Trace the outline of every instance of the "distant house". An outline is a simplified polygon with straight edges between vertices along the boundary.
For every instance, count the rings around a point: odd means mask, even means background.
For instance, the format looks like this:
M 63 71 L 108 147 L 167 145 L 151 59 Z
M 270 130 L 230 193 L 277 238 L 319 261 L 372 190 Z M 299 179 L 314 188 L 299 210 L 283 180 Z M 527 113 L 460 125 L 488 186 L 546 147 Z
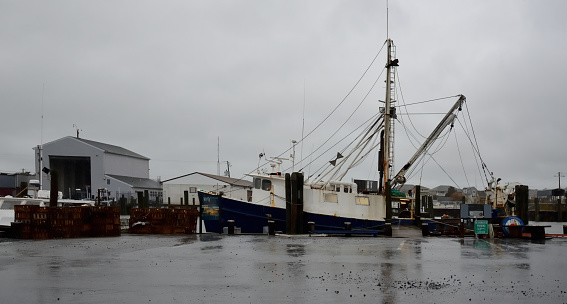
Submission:
M 467 203 L 484 203 L 486 200 L 486 194 L 484 191 L 480 191 L 475 188 L 477 187 L 466 187 L 462 189 L 463 196 L 464 195 L 465 195 L 467 199 Z
M 410 197 L 413 197 L 415 193 L 416 189 L 415 190 L 416 185 L 410 184 L 405 184 L 401 187 L 400 187 L 399 191 L 406 194 Z M 421 186 L 420 188 L 420 192 L 422 196 L 426 195 L 430 195 L 430 189 L 424 186 Z
M 113 145 L 76 137 L 68 136 L 42 145 L 41 150 L 43 157 L 42 168 L 38 167 L 40 162 L 36 160 L 36 171 L 42 174 L 42 189 L 51 189 L 51 176 L 48 172 L 55 170 L 58 174 L 58 187 L 64 198 L 96 198 L 100 192 L 105 199 L 134 198 L 147 195 L 150 202 L 161 202 L 162 190 L 160 182 L 149 179 L 149 158 L 124 148 Z M 40 147 L 33 148 L 38 156 Z
M 469 196 L 474 197 L 478 196 L 478 189 L 477 191 L 476 187 L 466 187 L 462 189 L 462 193 L 465 195 Z
M 197 192 L 199 190 L 219 192 L 223 192 L 227 196 L 245 201 L 249 201 L 251 197 L 253 184 L 250 181 L 198 172 L 195 172 L 184 175 L 168 179 L 162 181 L 164 197 L 164 203 L 172 205 L 200 205 Z
M 461 192 L 461 190 L 452 186 L 446 185 L 441 185 L 434 188 L 433 188 L 429 191 L 430 195 L 439 197 L 443 197 L 447 195 L 448 192 L 449 194 L 449 189 L 452 188 L 457 192 Z

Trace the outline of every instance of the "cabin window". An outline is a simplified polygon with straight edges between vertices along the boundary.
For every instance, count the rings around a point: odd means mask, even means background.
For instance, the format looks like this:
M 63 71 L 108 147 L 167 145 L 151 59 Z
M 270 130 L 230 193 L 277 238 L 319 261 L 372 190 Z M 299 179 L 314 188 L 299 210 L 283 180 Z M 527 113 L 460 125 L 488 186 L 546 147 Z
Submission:
M 363 205 L 368 206 L 370 205 L 369 200 L 369 198 L 365 196 L 357 196 L 355 199 L 356 206 L 357 205 Z
M 255 178 L 254 181 L 254 185 L 255 189 L 261 189 L 261 179 L 259 178 Z
M 262 180 L 262 190 L 268 191 L 271 190 L 271 181 L 269 180 Z
M 344 192 L 347 193 L 351 193 L 350 188 L 350 186 L 344 186 Z
M 338 195 L 334 193 L 325 193 L 324 196 L 324 200 L 325 202 L 334 203 L 338 203 Z

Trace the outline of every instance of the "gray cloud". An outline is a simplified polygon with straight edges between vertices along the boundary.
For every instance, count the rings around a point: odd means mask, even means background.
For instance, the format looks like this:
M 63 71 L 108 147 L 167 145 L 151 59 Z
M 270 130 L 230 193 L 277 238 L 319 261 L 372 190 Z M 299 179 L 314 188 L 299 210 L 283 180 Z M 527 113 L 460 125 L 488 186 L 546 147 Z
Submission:
M 386 39 L 386 2 L 364 1 L 114 1 L 110 2 L 42 1 L 18 1 L 0 3 L 0 93 L 3 109 L 0 161 L 0 171 L 32 170 L 34 162 L 32 146 L 74 134 L 73 124 L 78 125 L 84 138 L 119 145 L 151 158 L 151 177 L 169 178 L 193 171 L 217 172 L 217 137 L 220 141 L 220 160 L 232 162 L 232 176 L 240 176 L 256 167 L 260 151 L 274 157 L 289 148 L 291 139 L 301 139 L 303 121 L 306 133 L 322 120 L 342 99 L 358 79 Z M 400 77 L 405 102 L 409 103 L 459 94 L 466 95 L 481 153 L 490 170 L 506 181 L 519 181 L 535 188 L 551 188 L 557 185 L 556 172 L 567 170 L 562 135 L 566 128 L 562 87 L 567 69 L 564 53 L 567 46 L 564 18 L 560 15 L 567 7 L 563 1 L 477 1 L 471 3 L 440 1 L 390 1 L 389 33 L 396 43 Z M 306 140 L 297 152 L 307 155 L 345 120 L 383 68 L 382 55 L 370 77 L 321 130 Z M 481 177 L 472 173 L 462 178 L 461 157 L 447 143 L 447 154 L 439 153 L 435 159 L 447 161 L 446 168 L 459 186 L 484 185 Z M 379 83 L 349 127 L 356 126 L 379 108 L 377 100 L 383 99 L 383 81 Z M 454 183 L 431 162 L 423 168 L 422 182 L 426 187 Z M 403 128 L 397 125 L 396 168 L 400 167 L 413 151 L 411 145 L 405 144 Z M 410 112 L 445 112 L 453 100 L 414 106 Z M 419 115 L 412 118 L 425 134 L 433 128 L 440 116 Z M 354 178 L 374 177 L 371 161 L 356 169 Z M 465 138 L 458 143 L 465 162 L 471 158 Z M 409 182 L 419 182 L 419 175 Z

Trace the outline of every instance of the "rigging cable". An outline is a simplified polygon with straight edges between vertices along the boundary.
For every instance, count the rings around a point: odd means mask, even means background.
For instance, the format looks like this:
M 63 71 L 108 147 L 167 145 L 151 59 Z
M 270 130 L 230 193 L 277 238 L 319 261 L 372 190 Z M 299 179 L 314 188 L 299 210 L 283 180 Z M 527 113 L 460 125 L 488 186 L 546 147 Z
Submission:
M 457 137 L 456 132 L 453 132 L 457 148 L 458 153 L 463 171 L 468 187 L 470 188 L 470 183 L 468 179 L 463 161 L 462 155 L 460 149 Z
M 441 167 L 441 165 L 434 159 L 433 155 L 440 151 L 443 147 L 447 144 L 449 136 L 448 135 L 452 129 L 452 128 L 448 130 L 447 130 L 445 135 L 438 137 L 440 138 L 444 138 L 444 142 L 439 142 L 437 147 L 434 151 L 430 153 L 429 152 L 425 153 L 430 157 L 426 162 L 426 163 L 431 159 L 435 162 Z M 407 178 L 409 179 L 413 177 L 414 177 L 413 173 L 416 169 L 415 165 L 409 169 L 407 173 L 410 177 Z M 445 172 L 445 171 L 442 167 L 441 169 Z
M 408 106 L 405 102 L 405 100 L 403 94 L 401 82 L 399 73 L 398 71 L 396 79 L 398 83 L 397 87 L 400 93 L 402 103 L 404 104 L 403 107 L 413 128 L 416 130 L 417 134 L 423 138 L 427 138 L 426 137 L 419 133 L 418 129 L 415 126 L 412 121 L 408 111 L 407 110 L 407 106 Z M 418 148 L 414 145 L 415 148 L 417 149 Z M 407 135 L 407 130 L 406 133 Z
M 374 114 L 371 118 L 367 120 L 362 124 L 358 127 L 349 133 L 347 134 L 336 143 L 330 147 L 318 156 L 303 167 L 300 171 L 302 171 L 305 167 L 309 165 L 321 157 L 326 153 L 345 139 L 370 121 L 374 119 L 378 116 L 378 114 Z M 359 135 L 350 143 L 342 151 L 346 150 L 352 143 L 369 129 L 369 127 L 368 127 L 363 129 Z M 326 168 L 331 165 L 329 163 L 325 163 L 325 164 L 308 177 L 308 179 L 314 175 L 318 172 L 322 170 L 324 171 L 323 168 Z M 374 123 L 370 126 L 370 127 L 374 126 L 381 120 L 379 119 Z M 316 149 L 319 150 L 322 146 Z
M 483 173 L 479 164 L 480 156 L 475 147 L 471 139 L 470 138 L 470 133 L 468 125 L 466 120 L 464 118 L 464 126 L 463 128 L 463 124 L 459 119 L 458 121 L 461 126 L 465 131 L 465 136 L 466 134 L 467 138 L 469 141 L 474 152 L 478 157 L 474 157 L 478 172 L 479 175 L 482 181 L 482 173 Z M 471 130 L 472 128 L 472 123 L 471 125 Z
M 377 58 L 380 54 L 386 44 L 386 40 L 379 51 L 373 59 L 370 64 L 366 69 L 358 80 L 355 84 L 341 101 L 331 112 L 331 113 L 326 116 L 319 124 L 304 137 L 300 140 L 302 141 L 308 137 L 323 124 L 345 101 L 350 95 L 358 85 L 372 66 Z M 287 151 L 280 154 L 282 155 L 287 152 Z
M 326 121 L 327 121 L 334 112 L 341 106 L 354 90 L 358 85 L 373 65 L 376 60 L 384 48 L 387 43 L 387 39 L 380 49 L 364 72 L 354 85 L 337 106 L 313 129 L 304 137 L 300 140 L 297 144 L 301 143 L 322 125 Z M 247 174 L 250 174 L 271 162 L 268 161 L 254 169 Z M 292 146 L 277 156 L 276 158 L 280 157 L 291 150 Z M 239 180 L 243 180 L 244 176 L 239 179 Z M 302 170 L 306 167 L 304 167 L 300 170 Z M 311 152 L 314 153 L 315 151 Z
M 471 129 L 473 134 L 474 140 L 476 146 L 476 150 L 479 156 L 479 158 L 484 168 L 486 168 L 487 171 L 488 169 L 488 168 L 482 159 L 481 154 L 480 156 L 480 151 L 478 147 L 478 143 L 476 137 L 476 135 L 474 131 L 474 127 L 472 125 L 472 121 L 470 117 L 470 112 L 469 112 L 467 104 L 465 102 L 465 107 L 466 107 L 469 120 L 471 124 Z M 487 176 L 486 175 L 486 171 L 484 171 L 485 176 L 487 184 L 489 183 L 489 180 Z
M 366 100 L 368 96 L 373 89 L 380 78 L 384 71 L 384 68 L 365 96 L 355 109 L 352 112 L 342 125 L 324 142 L 314 151 L 311 153 L 314 153 L 320 149 L 332 139 L 346 124 L 358 110 Z M 357 139 L 355 138 L 347 147 L 343 148 L 344 149 L 340 152 L 343 152 Z M 304 160 L 302 159 L 299 163 L 300 163 Z M 376 115 L 372 116 L 375 117 Z M 304 168 L 303 166 L 302 171 Z
M 482 168 L 486 168 L 486 166 L 483 162 L 477 147 L 475 147 L 473 142 L 468 132 L 464 133 L 466 134 L 469 141 L 473 150 L 478 157 L 478 160 L 475 156 L 475 160 L 479 174 L 482 180 L 482 173 L 484 173 L 486 178 L 486 174 L 485 170 L 481 170 L 481 169 L 478 162 L 480 160 L 482 167 Z M 462 128 L 464 128 L 463 125 L 459 119 L 458 121 Z M 466 125 L 466 120 L 465 122 L 465 127 Z M 488 184 L 488 179 L 487 182 Z

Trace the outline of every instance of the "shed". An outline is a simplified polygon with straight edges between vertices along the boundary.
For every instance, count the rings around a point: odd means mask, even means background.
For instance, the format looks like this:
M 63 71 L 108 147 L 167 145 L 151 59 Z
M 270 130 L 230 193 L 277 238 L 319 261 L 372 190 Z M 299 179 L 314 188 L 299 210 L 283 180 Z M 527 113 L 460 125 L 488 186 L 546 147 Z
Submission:
M 253 183 L 246 180 L 227 177 L 199 172 L 195 172 L 168 179 L 162 181 L 164 197 L 164 203 L 176 205 L 200 205 L 197 192 L 199 190 L 221 192 L 227 196 L 245 201 L 249 201 L 251 199 Z

